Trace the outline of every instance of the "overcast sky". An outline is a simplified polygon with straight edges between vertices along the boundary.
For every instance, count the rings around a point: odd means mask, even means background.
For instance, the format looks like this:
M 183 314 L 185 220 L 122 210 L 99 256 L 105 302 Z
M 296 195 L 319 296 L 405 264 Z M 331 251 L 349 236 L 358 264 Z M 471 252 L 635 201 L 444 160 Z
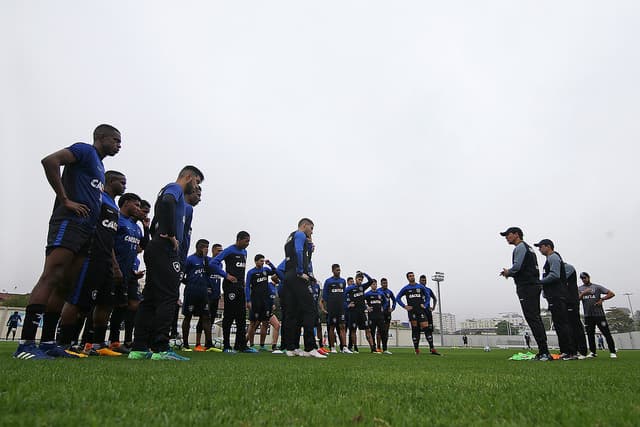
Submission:
M 497 234 L 513 224 L 522 227 L 529 244 L 550 237 L 565 259 L 619 295 L 607 305 L 629 307 L 624 292 L 633 292 L 634 310 L 640 309 L 640 287 L 636 279 L 640 209 L 638 168 L 640 127 L 640 26 L 640 3 L 634 1 L 514 2 L 510 1 L 406 2 L 371 1 L 165 2 L 4 1 L 0 6 L 0 120 L 3 242 L 1 246 L 0 287 L 9 291 L 30 292 L 42 269 L 48 220 L 54 198 L 39 161 L 46 155 L 78 141 L 91 142 L 92 128 L 103 122 L 121 129 L 124 144 L 117 157 L 104 159 L 105 167 L 126 173 L 129 189 L 152 201 L 160 188 L 175 179 L 180 167 L 191 163 L 204 170 L 203 201 L 195 210 L 192 236 L 230 245 L 239 229 L 251 232 L 250 261 L 258 251 L 277 263 L 283 259 L 283 243 L 303 215 L 315 220 L 315 271 L 322 280 L 331 275 L 330 264 L 341 263 L 345 277 L 361 269 L 378 278 L 387 277 L 394 292 L 406 284 L 405 273 L 445 272 L 442 293 L 443 311 L 454 313 L 458 320 L 520 310 L 512 281 L 497 277 L 501 268 L 510 265 L 512 248 Z

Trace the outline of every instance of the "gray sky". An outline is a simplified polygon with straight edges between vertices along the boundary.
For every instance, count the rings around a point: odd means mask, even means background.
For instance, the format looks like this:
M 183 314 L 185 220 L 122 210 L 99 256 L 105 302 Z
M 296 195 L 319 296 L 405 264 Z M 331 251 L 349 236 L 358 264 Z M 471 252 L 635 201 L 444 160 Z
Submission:
M 42 270 L 47 223 L 54 197 L 39 162 L 43 156 L 78 141 L 90 142 L 92 128 L 105 121 L 123 132 L 123 148 L 116 157 L 105 159 L 105 167 L 127 173 L 128 188 L 153 202 L 156 194 L 186 164 L 196 164 L 205 174 L 202 203 L 195 209 L 193 240 L 203 237 L 228 246 L 241 228 L 251 232 L 250 260 L 259 251 L 277 263 L 283 258 L 283 243 L 302 215 L 315 220 L 315 275 L 328 278 L 331 263 L 341 263 L 345 277 L 360 268 L 377 277 L 387 276 L 394 292 L 406 284 L 405 271 L 447 274 L 442 286 L 443 311 L 465 318 L 520 310 L 512 282 L 498 277 L 499 269 L 509 265 L 512 249 L 497 233 L 514 224 L 522 227 L 528 242 L 551 237 L 565 259 L 619 295 L 610 305 L 628 307 L 624 292 L 633 292 L 634 309 L 640 309 L 640 290 L 633 271 L 640 256 L 638 245 L 640 202 L 637 191 L 640 124 L 640 49 L 640 2 L 515 2 L 506 1 L 408 2 L 180 2 L 28 2 L 3 2 L 0 6 L 0 127 L 4 238 L 1 250 L 0 288 L 28 293 Z

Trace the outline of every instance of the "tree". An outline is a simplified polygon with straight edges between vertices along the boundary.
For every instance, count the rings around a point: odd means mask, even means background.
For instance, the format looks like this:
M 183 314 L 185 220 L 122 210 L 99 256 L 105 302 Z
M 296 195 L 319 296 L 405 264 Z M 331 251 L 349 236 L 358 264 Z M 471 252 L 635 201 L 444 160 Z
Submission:
M 634 327 L 634 323 L 632 319 L 629 314 L 629 310 L 624 308 L 611 308 L 606 310 L 606 315 L 607 321 L 609 325 L 610 330 L 620 333 L 629 332 L 633 331 Z
M 509 335 L 510 329 L 509 322 L 506 320 L 502 320 L 496 324 L 496 331 L 497 335 Z
M 26 307 L 30 296 L 30 294 L 18 295 L 15 294 L 10 296 L 1 302 L 0 305 L 7 307 Z

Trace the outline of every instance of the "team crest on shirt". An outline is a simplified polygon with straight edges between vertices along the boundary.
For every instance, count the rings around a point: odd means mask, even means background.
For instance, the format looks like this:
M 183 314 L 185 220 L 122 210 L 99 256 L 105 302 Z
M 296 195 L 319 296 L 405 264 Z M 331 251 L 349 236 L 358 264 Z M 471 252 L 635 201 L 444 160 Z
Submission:
M 228 296 L 229 300 L 231 301 L 235 300 L 236 295 L 234 294 L 236 293 L 229 293 Z
M 180 263 L 175 261 L 173 263 L 173 267 L 176 272 L 179 273 L 180 271 Z

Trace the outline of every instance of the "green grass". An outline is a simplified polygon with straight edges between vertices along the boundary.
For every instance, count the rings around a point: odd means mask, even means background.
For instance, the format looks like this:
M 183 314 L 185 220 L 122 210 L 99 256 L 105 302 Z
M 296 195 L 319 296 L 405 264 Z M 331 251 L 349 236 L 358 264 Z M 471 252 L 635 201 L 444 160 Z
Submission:
M 618 360 L 611 360 L 605 351 L 597 359 L 567 362 L 515 362 L 506 360 L 514 351 L 494 350 L 489 353 L 474 349 L 443 349 L 443 358 L 426 354 L 416 357 L 409 349 L 392 349 L 395 355 L 331 355 L 326 361 L 272 355 L 268 353 L 228 355 L 217 353 L 188 353 L 193 359 L 189 362 L 134 361 L 123 358 L 90 358 L 79 360 L 27 361 L 11 359 L 16 344 L 0 343 L 0 364 L 2 375 L 0 386 L 0 425 L 29 425 L 142 425 L 323 426 L 349 425 L 368 426 L 490 425 L 509 426 L 589 426 L 638 425 L 640 418 L 640 352 L 622 351 Z

